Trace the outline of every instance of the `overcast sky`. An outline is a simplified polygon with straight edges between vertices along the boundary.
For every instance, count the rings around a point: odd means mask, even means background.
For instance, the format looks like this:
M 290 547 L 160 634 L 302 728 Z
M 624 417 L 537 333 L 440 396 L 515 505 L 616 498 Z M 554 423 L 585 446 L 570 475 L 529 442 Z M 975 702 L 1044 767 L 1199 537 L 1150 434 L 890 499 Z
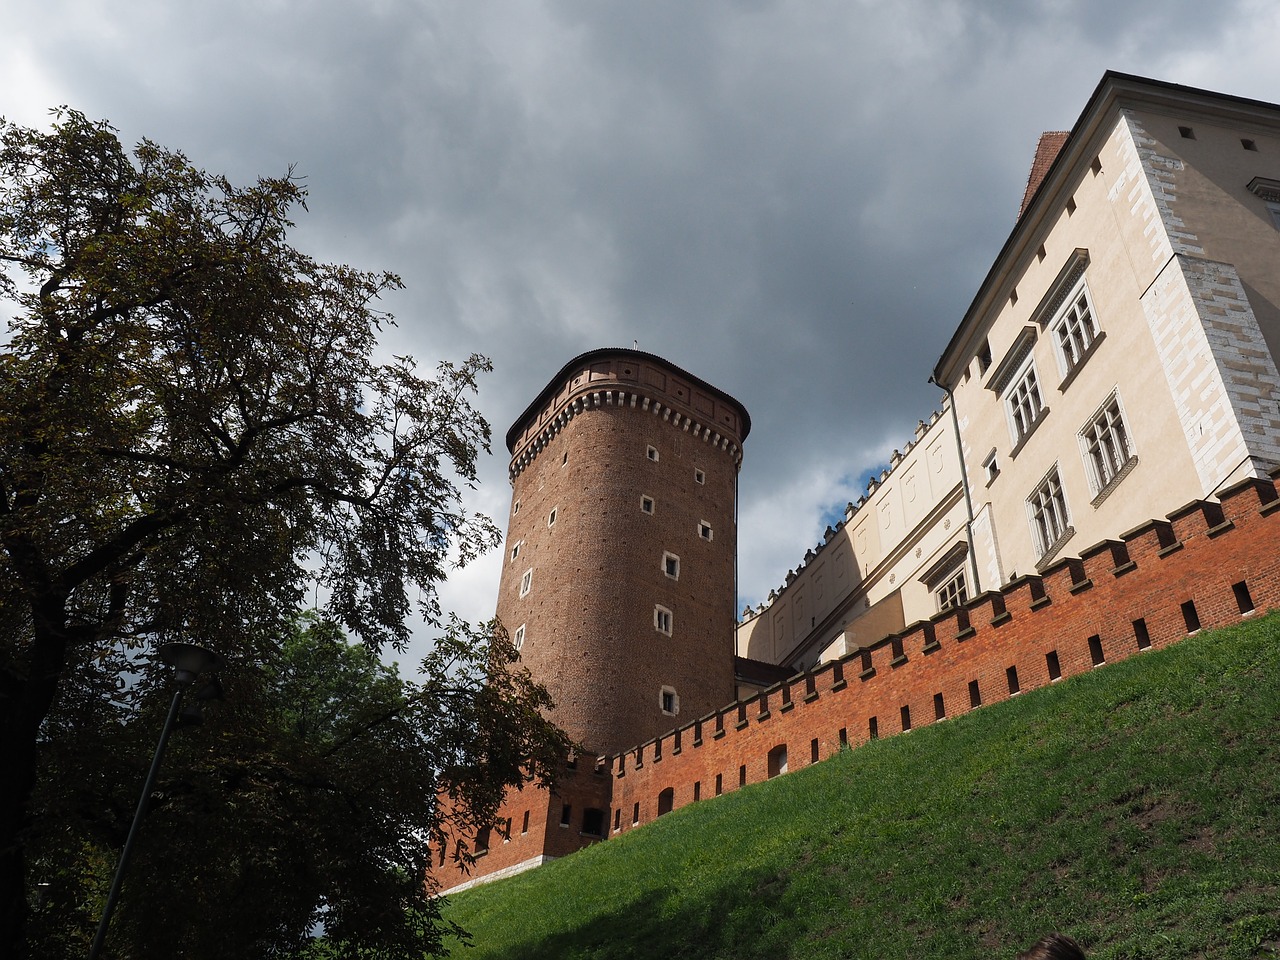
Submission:
M 428 364 L 481 351 L 496 364 L 478 399 L 496 438 L 471 505 L 505 524 L 510 497 L 502 438 L 513 419 L 570 357 L 593 348 L 640 343 L 738 398 L 754 419 L 741 476 L 739 605 L 760 601 L 804 553 L 942 397 L 926 378 L 1012 226 L 1040 131 L 1071 127 L 1106 68 L 1268 101 L 1280 101 L 1280 6 L 1267 0 L 1008 0 L 795 0 L 545 0 L 346 0 L 79 0 L 6 0 L 0 19 L 0 114 L 17 123 L 46 125 L 48 108 L 61 103 L 114 123 L 127 143 L 147 136 L 240 183 L 295 167 L 310 187 L 310 213 L 300 215 L 296 244 L 321 259 L 399 272 L 408 286 L 385 304 L 400 321 L 383 346 Z M 452 577 L 443 602 L 473 621 L 493 614 L 501 555 L 497 553 Z

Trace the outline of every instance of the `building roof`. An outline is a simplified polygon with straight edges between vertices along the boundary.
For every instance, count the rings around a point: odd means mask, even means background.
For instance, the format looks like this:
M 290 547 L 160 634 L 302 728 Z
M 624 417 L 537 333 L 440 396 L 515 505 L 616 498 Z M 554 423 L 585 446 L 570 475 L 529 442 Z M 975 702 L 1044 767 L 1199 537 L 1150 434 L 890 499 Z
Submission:
M 1252 118 L 1255 122 L 1265 114 L 1272 123 L 1280 122 L 1280 105 L 1107 70 L 1036 186 L 1025 199 L 1022 213 L 978 289 L 965 314 L 935 366 L 931 380 L 947 390 L 954 385 L 964 367 L 976 350 L 983 334 L 975 323 L 1002 294 L 1016 260 L 1045 217 L 1059 203 L 1069 172 L 1089 163 L 1086 152 L 1108 118 L 1130 104 L 1162 105 L 1172 109 L 1219 116 L 1226 114 Z
M 1018 215 L 1019 219 L 1029 206 L 1041 183 L 1059 154 L 1069 135 L 1069 131 L 1045 131 L 1039 138 Z

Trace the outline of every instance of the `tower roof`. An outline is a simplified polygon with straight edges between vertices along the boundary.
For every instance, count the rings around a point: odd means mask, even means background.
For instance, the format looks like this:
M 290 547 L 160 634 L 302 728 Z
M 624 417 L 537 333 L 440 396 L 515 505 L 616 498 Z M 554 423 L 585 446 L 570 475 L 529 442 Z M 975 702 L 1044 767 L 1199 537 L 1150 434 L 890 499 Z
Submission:
M 513 423 L 505 437 L 508 450 L 514 455 L 527 423 L 548 406 L 563 388 L 566 378 L 575 371 L 590 366 L 593 362 L 607 358 L 629 358 L 635 361 L 658 365 L 732 407 L 739 421 L 738 441 L 745 440 L 751 425 L 750 417 L 745 407 L 732 396 L 662 357 L 648 352 L 626 348 L 600 348 L 575 356 L 550 378 L 546 386 Z

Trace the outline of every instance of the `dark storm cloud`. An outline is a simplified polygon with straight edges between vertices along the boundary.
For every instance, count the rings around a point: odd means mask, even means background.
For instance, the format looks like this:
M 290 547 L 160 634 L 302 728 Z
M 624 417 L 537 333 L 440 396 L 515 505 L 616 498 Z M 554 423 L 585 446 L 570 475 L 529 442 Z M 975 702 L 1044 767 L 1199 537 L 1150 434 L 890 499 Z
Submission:
M 397 271 L 409 287 L 386 304 L 401 320 L 385 349 L 416 354 L 424 364 L 476 350 L 492 355 L 498 372 L 482 385 L 481 403 L 499 437 L 551 374 L 576 352 L 638 341 L 738 397 L 755 421 L 742 474 L 741 588 L 754 602 L 780 581 L 860 483 L 939 401 L 928 374 L 1011 227 L 1039 132 L 1070 127 L 1105 69 L 1112 68 L 1264 99 L 1280 99 L 1280 81 L 1268 39 L 1279 24 L 1270 4 L 1059 2 L 598 2 L 225 2 L 195 6 L 139 1 L 102 14 L 97 4 L 17 0 L 0 41 L 1 112 L 22 122 L 42 122 L 44 108 L 61 101 L 117 123 L 126 139 L 149 136 L 239 180 L 296 167 L 311 188 L 311 213 L 300 215 L 299 244 L 323 258 Z M 448 600 L 473 619 L 491 612 L 499 557 L 452 581 Z M 505 520 L 508 496 L 504 449 L 486 464 L 476 505 Z

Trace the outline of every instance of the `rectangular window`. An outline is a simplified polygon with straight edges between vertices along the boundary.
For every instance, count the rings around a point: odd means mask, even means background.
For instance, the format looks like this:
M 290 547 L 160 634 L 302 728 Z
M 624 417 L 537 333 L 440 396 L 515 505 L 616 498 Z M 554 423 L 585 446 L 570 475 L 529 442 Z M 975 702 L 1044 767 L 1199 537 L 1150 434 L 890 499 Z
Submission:
M 564 804 L 562 807 L 562 812 L 560 822 L 560 826 L 567 827 L 571 824 L 572 808 L 570 804 Z
M 659 462 L 659 451 L 653 446 L 651 445 L 647 447 L 647 457 L 651 462 Z
M 992 363 L 992 352 L 989 341 L 985 339 L 982 346 L 979 350 L 977 355 L 979 375 L 985 373 L 990 367 Z
M 667 715 L 678 715 L 679 711 L 679 704 L 678 697 L 674 689 L 667 687 L 662 687 L 660 694 L 660 703 L 661 711 Z
M 1149 649 L 1152 644 L 1149 632 L 1144 618 L 1140 618 L 1132 621 L 1132 624 L 1138 649 L 1143 650 Z
M 694 474 L 694 479 L 697 484 L 705 484 L 705 474 L 703 470 L 699 469 L 695 469 Z
M 531 590 L 532 569 L 531 568 L 524 573 L 521 581 L 519 593 L 520 598 L 526 596 Z
M 655 606 L 654 621 L 655 630 L 668 636 L 672 636 L 672 623 L 673 619 L 671 611 L 661 606 Z
M 651 497 L 646 495 L 642 495 L 641 500 L 641 511 L 647 514 L 654 514 L 654 499 Z
M 1061 678 L 1062 674 L 1059 657 L 1056 650 L 1046 653 L 1046 663 L 1049 679 L 1055 681 Z
M 992 449 L 981 465 L 987 486 L 993 482 L 995 478 L 999 475 L 999 470 L 996 450 Z
M 1114 393 L 1091 421 L 1081 432 L 1080 436 L 1092 487 L 1095 495 L 1108 486 L 1133 456 L 1133 450 L 1118 397 Z
M 1016 445 L 1022 441 L 1036 424 L 1044 408 L 1037 373 L 1032 359 L 1029 355 L 1025 365 L 1014 378 L 1012 386 L 1005 395 L 1006 410 L 1013 439 Z
M 704 520 L 699 522 L 699 535 L 703 540 L 711 541 L 713 537 L 713 533 L 711 525 Z
M 1105 656 L 1099 634 L 1088 637 L 1088 644 L 1092 666 L 1102 666 L 1105 662 Z
M 1067 305 L 1053 324 L 1054 340 L 1062 372 L 1069 373 L 1079 365 L 1098 336 L 1098 329 L 1086 286 L 1082 282 L 1068 299 Z
M 1069 517 L 1064 493 L 1056 464 L 1027 501 L 1029 515 L 1037 550 L 1042 558 L 1048 555 L 1052 548 L 1069 532 Z
M 511 560 L 517 559 L 523 546 L 524 541 L 518 541 L 512 545 L 511 552 Z
M 938 603 L 938 608 L 940 612 L 964 605 L 968 601 L 965 570 L 962 568 L 945 581 L 936 592 Z
M 526 627 L 523 623 L 515 632 L 513 636 L 513 642 L 516 649 L 518 651 L 522 648 L 525 637 Z
M 668 552 L 664 552 L 663 561 L 663 571 L 667 577 L 677 580 L 679 579 L 680 565 L 680 558 L 677 556 Z
M 557 518 L 558 508 L 553 508 L 550 512 L 548 516 L 548 527 L 552 527 L 555 523 Z

